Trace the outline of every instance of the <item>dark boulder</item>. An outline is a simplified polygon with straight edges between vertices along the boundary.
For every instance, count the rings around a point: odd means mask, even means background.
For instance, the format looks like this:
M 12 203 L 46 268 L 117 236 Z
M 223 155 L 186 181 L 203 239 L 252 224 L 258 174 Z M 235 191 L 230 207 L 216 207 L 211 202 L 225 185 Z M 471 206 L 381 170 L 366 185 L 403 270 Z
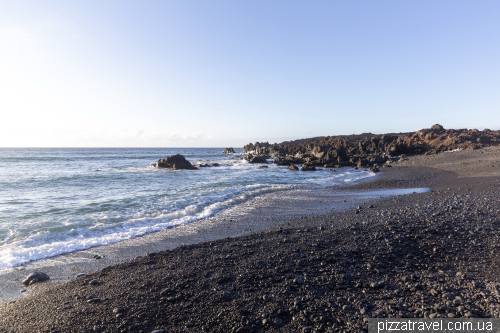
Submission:
M 439 124 L 436 124 L 432 126 L 431 129 L 432 130 L 438 132 L 446 131 L 445 130 L 443 126 Z
M 223 152 L 223 153 L 228 154 L 234 154 L 235 152 L 233 148 L 232 147 L 230 148 L 226 148 Z
M 267 163 L 267 161 L 265 157 L 261 156 L 253 156 L 252 154 L 248 154 L 245 158 L 249 163 Z
M 356 165 L 359 168 L 363 168 L 367 167 L 367 163 L 365 159 L 362 159 L 358 161 Z
M 158 160 L 155 166 L 157 168 L 168 168 L 178 170 L 184 169 L 189 170 L 194 170 L 198 169 L 194 166 L 181 155 L 177 153 L 177 155 L 170 156 L 163 159 Z
M 316 169 L 314 165 L 310 164 L 302 164 L 301 172 L 302 171 L 315 171 Z
M 297 166 L 292 164 L 293 165 L 289 165 L 288 168 L 289 169 L 293 171 L 298 171 L 299 169 Z
M 46 274 L 42 272 L 34 272 L 27 276 L 22 282 L 25 286 L 26 286 L 39 282 L 45 281 L 50 279 L 50 277 Z
M 283 165 L 300 164 L 304 163 L 304 159 L 295 157 L 289 156 L 286 157 L 277 157 L 274 162 L 278 165 Z

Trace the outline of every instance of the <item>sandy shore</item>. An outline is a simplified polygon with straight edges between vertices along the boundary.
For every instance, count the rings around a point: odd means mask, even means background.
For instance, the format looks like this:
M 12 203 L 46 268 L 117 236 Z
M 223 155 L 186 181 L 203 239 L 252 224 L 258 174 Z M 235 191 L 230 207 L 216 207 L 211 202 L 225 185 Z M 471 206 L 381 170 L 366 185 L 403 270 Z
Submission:
M 58 257 L 52 264 L 52 283 L 42 283 L 28 296 L 10 304 L 4 302 L 0 310 L 0 332 L 91 332 L 150 332 L 156 329 L 168 332 L 294 331 L 325 332 L 342 330 L 356 332 L 366 329 L 364 318 L 375 317 L 445 316 L 470 317 L 498 316 L 500 312 L 496 266 L 498 254 L 500 155 L 498 147 L 490 147 L 479 150 L 404 158 L 388 167 L 376 180 L 342 189 L 351 192 L 378 189 L 431 187 L 434 191 L 380 198 L 380 194 L 364 196 L 341 196 L 339 190 L 312 191 L 306 194 L 282 196 L 275 194 L 249 200 L 247 210 L 229 211 L 200 222 L 133 240 L 126 246 L 96 248 L 76 254 Z M 19 268 L 0 278 L 13 283 L 4 290 L 23 290 L 19 282 L 28 272 Z M 107 266 L 143 252 L 146 243 L 151 254 L 96 271 L 97 265 Z M 90 272 L 87 276 L 58 284 L 80 272 Z M 94 254 L 101 254 L 104 259 L 92 260 Z M 68 262 L 79 262 L 78 266 L 68 266 Z

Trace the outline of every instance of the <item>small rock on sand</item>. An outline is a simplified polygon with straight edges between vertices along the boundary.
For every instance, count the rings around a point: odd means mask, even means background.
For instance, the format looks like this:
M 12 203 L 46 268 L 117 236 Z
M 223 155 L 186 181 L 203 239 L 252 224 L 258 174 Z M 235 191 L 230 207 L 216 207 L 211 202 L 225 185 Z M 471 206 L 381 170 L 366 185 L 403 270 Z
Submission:
M 34 272 L 26 277 L 25 280 L 22 281 L 22 283 L 26 286 L 39 282 L 45 281 L 50 279 L 50 277 L 46 274 L 42 272 Z

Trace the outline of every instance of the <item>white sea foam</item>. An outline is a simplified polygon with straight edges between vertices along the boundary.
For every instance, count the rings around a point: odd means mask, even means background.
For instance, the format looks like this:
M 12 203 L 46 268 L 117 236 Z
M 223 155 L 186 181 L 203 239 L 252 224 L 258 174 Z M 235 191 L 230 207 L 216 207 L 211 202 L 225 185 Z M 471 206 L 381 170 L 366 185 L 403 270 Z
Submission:
M 271 164 L 262 170 L 259 164 L 252 164 L 245 160 L 229 158 L 216 150 L 191 149 L 190 160 L 219 164 L 218 167 L 201 168 L 197 171 L 171 170 L 162 170 L 146 167 L 160 157 L 183 152 L 174 150 L 81 150 L 68 157 L 65 151 L 55 151 L 64 157 L 64 163 L 57 158 L 47 159 L 24 159 L 10 165 L 4 161 L 6 167 L 0 175 L 0 183 L 5 196 L 0 202 L 0 269 L 10 268 L 31 261 L 121 241 L 206 218 L 261 194 L 295 188 L 299 186 L 325 187 L 374 176 L 365 170 L 342 169 L 334 173 L 326 171 L 308 172 L 293 172 L 284 167 Z M 50 150 L 38 150 L 37 154 L 55 154 Z M 38 174 L 34 176 L 32 170 L 37 170 Z M 78 152 L 83 152 L 80 158 Z
M 131 218 L 121 223 L 118 229 L 116 224 L 112 225 L 107 225 L 102 223 L 98 223 L 88 228 L 91 233 L 96 235 L 89 237 L 78 236 L 68 240 L 61 240 L 32 247 L 25 247 L 21 244 L 0 248 L 0 269 L 10 268 L 30 261 L 37 260 L 57 255 L 81 250 L 96 246 L 109 244 L 136 237 L 168 228 L 188 223 L 211 216 L 219 211 L 228 207 L 233 206 L 257 195 L 277 191 L 289 189 L 290 185 L 272 186 L 265 186 L 259 183 L 246 186 L 248 190 L 231 199 L 219 202 L 215 202 L 205 207 L 190 205 L 180 210 L 169 213 L 161 213 L 152 218 L 144 217 Z M 47 234 L 47 232 L 43 231 L 29 238 L 38 238 Z M 107 230 L 111 230 L 111 233 L 101 234 Z M 138 215 L 147 215 L 143 213 Z

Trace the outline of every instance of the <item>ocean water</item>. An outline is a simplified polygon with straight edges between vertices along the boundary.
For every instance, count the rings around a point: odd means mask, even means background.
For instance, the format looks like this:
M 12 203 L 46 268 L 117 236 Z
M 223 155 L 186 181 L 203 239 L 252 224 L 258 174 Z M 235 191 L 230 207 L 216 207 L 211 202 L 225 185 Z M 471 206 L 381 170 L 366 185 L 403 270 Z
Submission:
M 356 181 L 373 175 L 366 170 L 340 169 L 336 172 L 327 171 L 305 172 L 290 171 L 286 167 L 268 164 L 268 168 L 259 168 L 260 164 L 251 164 L 238 158 L 243 156 L 242 149 L 235 149 L 239 154 L 222 154 L 223 148 L 142 148 L 138 149 L 52 148 L 21 148 L 17 149 L 0 149 L 0 270 L 14 267 L 27 262 L 66 253 L 112 243 L 202 219 L 263 193 L 306 187 L 327 187 Z M 159 159 L 175 154 L 181 154 L 194 164 L 198 162 L 219 163 L 218 167 L 201 168 L 195 171 L 158 169 L 147 167 Z

